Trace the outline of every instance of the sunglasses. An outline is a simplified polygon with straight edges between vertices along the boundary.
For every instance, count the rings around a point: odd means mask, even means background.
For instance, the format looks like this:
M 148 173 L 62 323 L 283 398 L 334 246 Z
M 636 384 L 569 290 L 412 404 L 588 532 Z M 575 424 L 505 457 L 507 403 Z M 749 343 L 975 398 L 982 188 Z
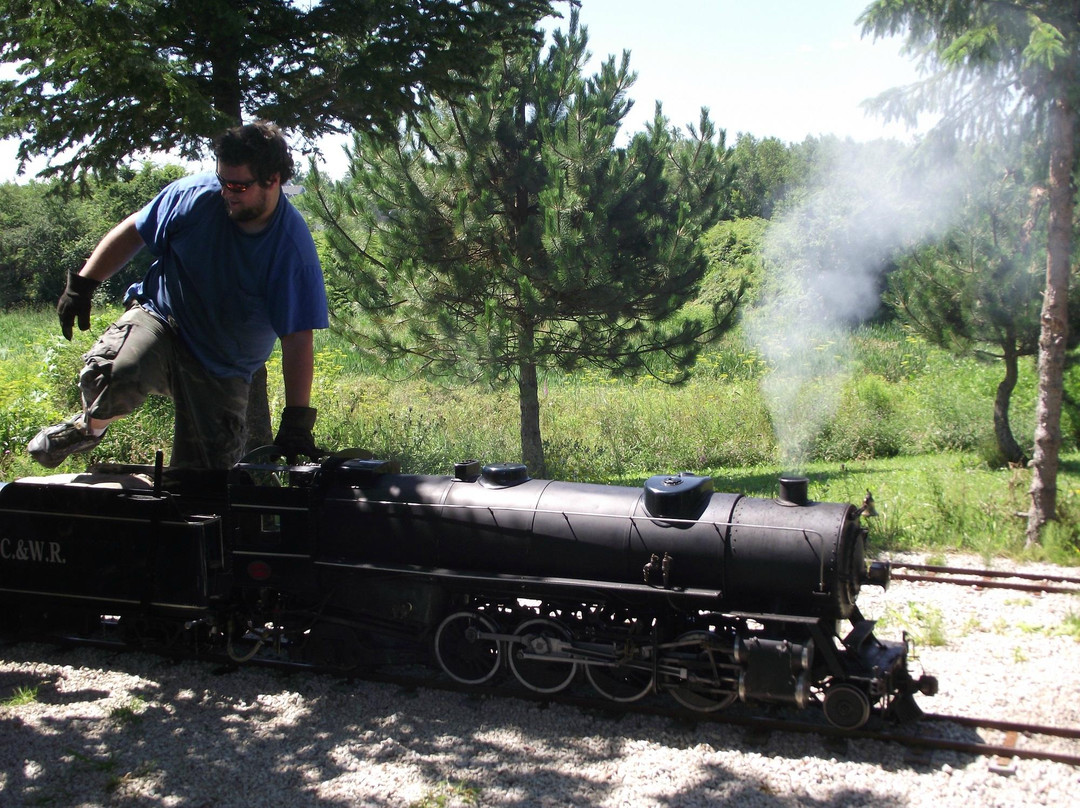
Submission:
M 226 180 L 218 173 L 217 178 L 222 188 L 232 193 L 240 194 L 245 193 L 251 187 L 256 184 L 257 180 L 243 182 Z

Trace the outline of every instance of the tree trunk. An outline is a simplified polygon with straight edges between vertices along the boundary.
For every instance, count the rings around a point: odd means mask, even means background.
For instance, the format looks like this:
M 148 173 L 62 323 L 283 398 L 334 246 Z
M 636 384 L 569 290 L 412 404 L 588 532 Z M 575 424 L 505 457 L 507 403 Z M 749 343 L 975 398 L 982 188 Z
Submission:
M 540 426 L 540 416 L 537 369 L 536 363 L 524 361 L 519 365 L 519 387 L 520 433 L 522 458 L 531 476 L 543 478 L 547 475 Z
M 997 387 L 993 411 L 994 432 L 999 455 L 1008 463 L 1024 465 L 1028 461 L 1024 452 L 1016 441 L 1010 426 L 1009 413 L 1012 394 L 1018 381 L 1018 358 L 1015 350 L 1010 348 L 1004 352 L 1005 376 Z
M 1046 282 L 1041 318 L 1038 370 L 1038 397 L 1036 411 L 1034 454 L 1032 462 L 1031 503 L 1027 528 L 1027 546 L 1039 543 L 1041 527 L 1056 516 L 1057 477 L 1061 436 L 1060 427 L 1063 393 L 1063 380 L 1068 328 L 1067 307 L 1071 252 L 1071 231 L 1074 205 L 1071 176 L 1074 160 L 1075 114 L 1067 93 L 1061 93 L 1051 108 L 1049 122 L 1050 155 L 1049 176 L 1049 222 Z

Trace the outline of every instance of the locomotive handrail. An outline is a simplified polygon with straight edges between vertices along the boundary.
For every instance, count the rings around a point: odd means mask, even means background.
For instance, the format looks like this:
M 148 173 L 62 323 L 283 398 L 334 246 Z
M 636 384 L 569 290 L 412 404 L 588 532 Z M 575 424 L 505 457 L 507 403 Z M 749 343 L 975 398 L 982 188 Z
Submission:
M 582 590 L 596 589 L 597 582 L 571 578 L 514 574 L 458 571 L 441 568 L 424 568 L 414 565 L 387 563 L 358 563 L 345 560 L 320 559 L 313 563 L 319 567 L 342 568 L 418 576 L 437 574 L 448 579 L 464 582 L 491 582 L 507 586 L 515 586 L 523 584 Z M 609 581 L 605 581 L 604 586 L 631 593 L 653 593 L 659 590 L 670 596 L 719 600 L 723 595 L 723 590 L 693 587 L 675 587 L 664 589 L 651 585 Z
M 825 581 L 825 566 L 824 537 L 819 534 L 820 544 L 819 550 L 816 553 L 819 564 L 819 580 L 818 591 L 822 592 L 826 592 Z M 807 534 L 812 532 L 801 528 L 804 538 L 810 539 Z M 810 550 L 814 552 L 812 545 Z M 810 545 L 809 540 L 806 544 Z

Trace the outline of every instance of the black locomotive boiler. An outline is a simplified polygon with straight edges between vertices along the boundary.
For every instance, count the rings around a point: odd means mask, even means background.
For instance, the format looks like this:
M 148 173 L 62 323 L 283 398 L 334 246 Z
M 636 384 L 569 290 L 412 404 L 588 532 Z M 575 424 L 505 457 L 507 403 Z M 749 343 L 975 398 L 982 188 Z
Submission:
M 936 692 L 934 677 L 913 678 L 908 669 L 908 643 L 878 639 L 856 605 L 861 586 L 888 584 L 887 564 L 867 564 L 861 507 L 810 501 L 805 478 L 782 478 L 777 499 L 714 492 L 712 478 L 683 474 L 654 477 L 638 488 L 530 479 L 523 465 L 462 462 L 448 476 L 403 475 L 394 464 L 343 451 L 319 463 L 289 466 L 265 450 L 248 457 L 227 472 L 203 474 L 143 465 L 98 467 L 85 474 L 40 476 L 0 485 L 0 627 L 23 635 L 108 636 L 126 644 L 172 653 L 226 654 L 237 663 L 263 657 L 342 671 L 403 660 L 428 660 L 459 684 L 480 685 L 508 676 L 535 693 L 555 693 L 583 680 L 608 701 L 625 702 L 665 693 L 690 710 L 713 712 L 738 700 L 804 706 L 819 702 L 831 724 L 852 729 L 865 723 L 874 709 L 901 720 L 919 714 L 912 695 Z

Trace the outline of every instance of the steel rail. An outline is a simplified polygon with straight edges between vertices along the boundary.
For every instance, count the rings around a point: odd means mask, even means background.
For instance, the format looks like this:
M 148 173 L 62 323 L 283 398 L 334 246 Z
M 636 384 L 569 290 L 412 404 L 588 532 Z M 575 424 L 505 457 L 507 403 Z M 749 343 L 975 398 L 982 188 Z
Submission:
M 998 730 L 1005 732 L 1018 732 L 1073 739 L 1080 739 L 1080 728 L 1059 727 L 1001 720 L 937 714 L 923 714 L 921 721 L 950 722 L 960 726 Z
M 994 570 L 931 565 L 890 562 L 893 569 L 906 569 L 922 571 L 938 572 L 948 574 L 965 574 L 995 578 L 1011 578 L 1025 580 L 1080 584 L 1080 577 L 1075 577 L 1003 570 Z
M 893 571 L 890 576 L 892 581 L 929 582 L 995 589 L 1002 589 L 1053 594 L 1080 594 L 1080 579 L 1066 576 L 1015 572 L 999 570 L 983 570 L 953 567 L 894 563 L 891 567 Z M 899 569 L 908 569 L 916 572 L 895 572 Z

